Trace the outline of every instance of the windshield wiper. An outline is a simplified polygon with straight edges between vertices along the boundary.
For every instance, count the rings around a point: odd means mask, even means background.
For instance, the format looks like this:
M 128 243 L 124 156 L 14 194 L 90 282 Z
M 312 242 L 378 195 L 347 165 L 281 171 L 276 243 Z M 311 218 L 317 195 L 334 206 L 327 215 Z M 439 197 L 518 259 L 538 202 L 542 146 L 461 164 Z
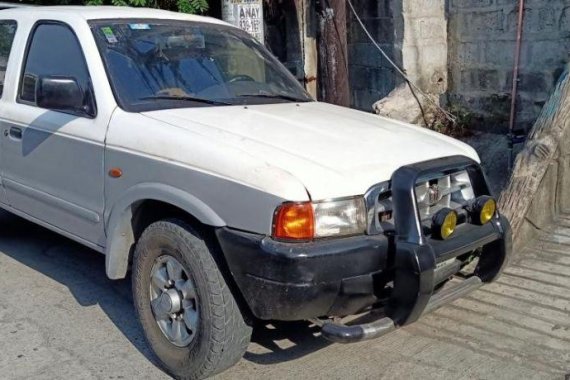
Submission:
M 308 98 L 304 99 L 292 96 L 279 94 L 241 94 L 237 96 L 240 97 L 256 97 L 263 98 L 282 99 L 287 100 L 295 102 L 307 102 L 311 101 Z
M 231 103 L 222 101 L 195 97 L 187 96 L 178 96 L 160 95 L 155 96 L 150 96 L 139 98 L 139 100 L 169 100 L 188 101 L 201 103 L 215 105 L 234 105 Z

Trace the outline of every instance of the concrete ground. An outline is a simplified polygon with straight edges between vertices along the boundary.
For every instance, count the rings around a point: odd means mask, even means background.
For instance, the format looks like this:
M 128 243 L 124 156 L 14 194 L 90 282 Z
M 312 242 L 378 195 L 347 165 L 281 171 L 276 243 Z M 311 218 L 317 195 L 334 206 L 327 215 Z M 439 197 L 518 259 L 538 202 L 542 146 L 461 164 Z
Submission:
M 570 372 L 570 217 L 561 217 L 553 234 L 543 236 L 524 252 L 521 261 L 511 266 L 501 280 L 425 317 L 419 322 L 378 340 L 351 345 L 328 344 L 305 324 L 268 327 L 254 334 L 254 340 L 243 360 L 235 367 L 221 375 L 218 379 L 289 379 L 401 378 L 406 379 L 564 379 Z M 7 379 L 165 379 L 169 377 L 156 367 L 134 316 L 128 281 L 113 282 L 105 278 L 103 257 L 70 241 L 15 217 L 2 216 L 0 234 L 0 379 Z

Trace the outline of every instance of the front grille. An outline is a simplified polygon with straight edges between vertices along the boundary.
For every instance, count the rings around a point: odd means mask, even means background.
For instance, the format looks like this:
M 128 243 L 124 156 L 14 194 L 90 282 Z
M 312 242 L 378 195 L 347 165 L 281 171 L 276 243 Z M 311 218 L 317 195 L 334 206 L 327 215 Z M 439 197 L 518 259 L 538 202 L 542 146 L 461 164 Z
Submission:
M 422 180 L 416 184 L 415 193 L 421 222 L 429 220 L 439 211 L 444 208 L 450 208 L 460 212 L 468 202 L 474 198 L 474 193 L 468 173 L 465 171 L 459 171 L 451 174 L 436 178 Z
M 429 229 L 432 217 L 440 210 L 444 208 L 450 208 L 456 210 L 460 215 L 464 213 L 463 208 L 475 197 L 469 174 L 464 169 L 441 176 L 425 177 L 416 182 L 415 192 L 420 220 L 424 227 Z M 378 234 L 394 230 L 394 219 L 392 197 L 389 181 L 375 186 L 365 195 L 368 213 L 368 234 Z
M 367 222 L 368 220 L 367 232 L 369 235 L 373 235 L 382 233 L 389 229 L 393 229 L 393 220 L 391 226 L 382 223 L 379 217 L 385 210 L 392 212 L 392 203 L 390 187 L 390 182 L 384 182 L 374 186 L 366 193 L 365 198 L 367 213 Z

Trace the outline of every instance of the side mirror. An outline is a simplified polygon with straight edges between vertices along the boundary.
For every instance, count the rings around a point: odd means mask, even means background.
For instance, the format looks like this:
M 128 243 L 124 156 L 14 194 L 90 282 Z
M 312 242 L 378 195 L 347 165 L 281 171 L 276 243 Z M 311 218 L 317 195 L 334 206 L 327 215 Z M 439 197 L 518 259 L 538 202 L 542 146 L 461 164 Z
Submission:
M 39 107 L 48 109 L 76 114 L 86 114 L 85 99 L 85 95 L 76 79 L 72 77 L 54 76 L 47 76 L 39 78 L 36 88 L 36 102 Z

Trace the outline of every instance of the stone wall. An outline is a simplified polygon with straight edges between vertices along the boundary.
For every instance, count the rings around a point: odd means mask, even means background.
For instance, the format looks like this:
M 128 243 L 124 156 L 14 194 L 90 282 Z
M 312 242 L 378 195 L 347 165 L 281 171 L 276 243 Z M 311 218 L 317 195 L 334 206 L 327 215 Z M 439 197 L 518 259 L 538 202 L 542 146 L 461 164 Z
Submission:
M 447 25 L 445 17 L 445 0 L 353 0 L 357 12 L 375 39 L 385 51 L 400 67 L 404 68 L 409 77 L 430 93 L 441 94 L 447 90 Z M 348 15 L 349 68 L 352 100 L 352 106 L 370 112 L 374 103 L 384 97 L 402 81 L 401 77 L 375 47 L 366 35 L 349 8 Z
M 469 110 L 480 128 L 495 132 L 506 132 L 509 119 L 517 21 L 518 0 L 353 0 L 358 12 L 375 38 L 392 58 L 425 90 L 431 93 L 448 95 L 446 100 Z M 570 45 L 570 0 L 526 0 L 525 18 L 519 83 L 517 127 L 526 129 L 533 124 L 569 57 Z M 373 46 L 349 11 L 349 66 L 353 107 L 369 111 L 374 102 L 384 97 L 400 83 L 401 79 Z
M 445 16 L 445 0 L 393 0 L 392 6 L 396 15 L 395 29 L 396 39 L 395 50 L 401 53 L 401 64 L 410 79 L 420 86 L 423 90 L 433 94 L 443 94 L 447 89 L 447 63 L 448 57 L 447 24 Z
M 482 128 L 497 131 L 506 131 L 509 117 L 517 21 L 517 0 L 448 0 L 449 76 L 450 101 L 464 105 L 478 117 Z M 568 59 L 570 44 L 570 2 L 566 0 L 526 0 L 526 5 L 519 85 L 517 126 L 526 129 L 534 122 Z
M 395 86 L 396 78 L 390 65 L 380 54 L 365 34 L 349 8 L 347 12 L 348 46 L 348 58 L 351 93 L 351 101 L 354 108 L 371 111 L 374 103 L 388 94 Z M 393 13 L 391 6 L 392 0 L 352 0 L 357 12 L 373 36 L 383 49 L 389 54 L 390 58 L 394 58 L 394 46 L 395 38 Z

